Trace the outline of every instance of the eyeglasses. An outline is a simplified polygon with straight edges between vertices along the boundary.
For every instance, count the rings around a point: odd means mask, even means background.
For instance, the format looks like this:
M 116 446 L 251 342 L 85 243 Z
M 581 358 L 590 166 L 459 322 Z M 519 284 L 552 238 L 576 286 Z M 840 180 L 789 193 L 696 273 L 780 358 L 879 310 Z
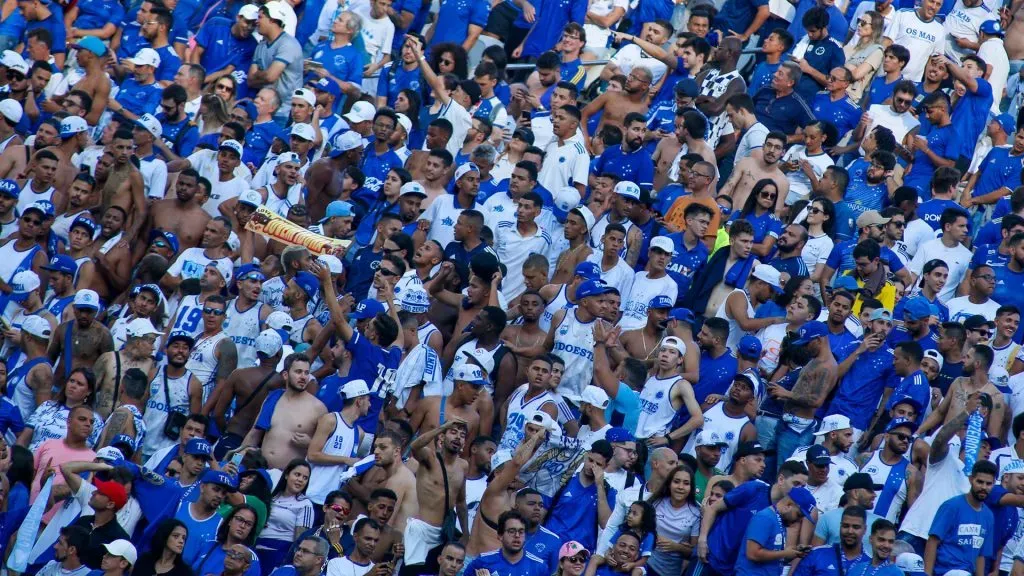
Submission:
M 382 276 L 389 277 L 397 276 L 397 273 L 388 269 L 384 268 L 380 268 L 379 267 L 378 272 L 380 272 Z
M 871 21 L 862 19 L 858 21 L 858 26 L 871 26 Z
M 317 556 L 320 555 L 317 551 L 301 547 L 297 547 L 296 551 L 305 554 Z
M 504 534 L 513 535 L 513 536 L 518 535 L 525 535 L 526 531 L 524 528 L 507 528 L 504 530 Z
M 403 249 L 397 248 L 390 249 L 385 247 L 384 249 L 383 247 L 383 252 L 385 255 L 389 255 L 394 254 L 401 251 Z
M 642 79 L 638 77 L 633 74 L 630 74 L 627 78 L 628 81 L 632 81 L 637 82 L 644 84 L 648 84 L 651 82 L 650 81 L 643 79 Z
M 777 199 L 778 195 L 777 193 L 764 192 L 760 192 L 762 193 L 759 193 L 759 197 L 763 199 L 773 200 Z
M 249 520 L 238 516 L 236 516 L 231 520 L 243 526 L 250 527 L 254 526 L 254 521 Z
M 827 77 L 827 81 L 832 82 L 846 82 L 846 78 L 844 77 L 839 77 L 831 75 L 830 75 L 828 76 Z
M 975 332 L 986 339 L 991 337 L 992 333 L 991 331 L 982 329 L 972 329 L 971 332 Z
M 813 206 L 812 206 L 808 208 L 808 213 L 811 214 L 818 214 L 823 213 L 823 210 L 817 207 Z
M 79 108 L 83 107 L 82 103 L 76 100 L 66 99 L 64 103 L 65 108 L 75 107 Z
M 201 311 L 205 314 L 209 314 L 215 316 L 221 316 L 225 314 L 226 310 L 222 309 L 218 309 L 209 307 L 204 307 Z
M 232 550 L 228 550 L 230 551 L 225 552 L 225 556 L 232 559 L 239 560 L 243 559 L 249 556 L 249 555 L 243 552 L 236 551 Z
M 987 281 L 994 281 L 996 278 L 994 274 L 980 274 L 982 275 L 978 275 L 974 276 L 974 278 L 981 279 Z
M 215 87 L 216 90 L 221 90 L 230 92 L 233 91 L 233 85 L 229 84 L 217 84 Z
M 913 101 L 913 99 L 909 98 L 902 98 L 894 97 L 894 104 L 910 105 Z
M 906 225 L 906 223 L 902 221 L 890 221 L 890 223 L 889 224 L 894 226 L 898 228 L 904 228 Z
M 713 177 L 712 175 L 702 173 L 691 169 L 691 170 L 687 171 L 690 176 L 698 176 L 706 178 L 710 178 L 709 179 Z
M 563 40 L 569 39 L 576 40 L 580 40 L 581 38 L 579 35 L 563 34 L 562 37 Z

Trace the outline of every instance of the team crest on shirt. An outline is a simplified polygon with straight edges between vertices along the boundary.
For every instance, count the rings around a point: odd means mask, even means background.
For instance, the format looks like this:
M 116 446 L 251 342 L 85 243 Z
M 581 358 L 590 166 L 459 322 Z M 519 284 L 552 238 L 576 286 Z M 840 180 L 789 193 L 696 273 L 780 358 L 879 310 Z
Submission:
M 452 226 L 454 225 L 454 221 L 449 217 L 445 217 L 442 221 L 442 225 L 447 226 Z
M 662 399 L 664 396 L 664 391 L 659 391 L 655 394 L 655 398 L 658 399 Z
M 825 50 L 824 46 L 820 46 L 815 49 L 814 53 L 818 56 L 823 56 L 825 52 Z
M 732 431 L 728 431 L 725 435 L 726 440 L 730 442 L 735 439 L 735 433 Z

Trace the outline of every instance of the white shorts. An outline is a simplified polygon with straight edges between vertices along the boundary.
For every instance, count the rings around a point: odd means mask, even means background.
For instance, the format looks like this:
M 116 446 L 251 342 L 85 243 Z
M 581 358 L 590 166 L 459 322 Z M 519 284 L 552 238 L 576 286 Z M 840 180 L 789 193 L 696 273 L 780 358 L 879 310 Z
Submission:
M 425 562 L 429 551 L 441 544 L 442 530 L 441 526 L 434 526 L 416 518 L 408 518 L 403 536 L 403 541 L 405 545 L 404 564 L 409 565 L 421 564 Z

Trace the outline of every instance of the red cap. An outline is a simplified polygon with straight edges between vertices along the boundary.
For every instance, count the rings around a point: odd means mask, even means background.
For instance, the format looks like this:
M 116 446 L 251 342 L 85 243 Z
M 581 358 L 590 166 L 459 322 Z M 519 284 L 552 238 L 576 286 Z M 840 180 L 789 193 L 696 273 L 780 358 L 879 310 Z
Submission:
M 114 481 L 104 481 L 94 477 L 93 483 L 96 488 L 98 493 L 105 496 L 114 503 L 114 508 L 115 512 L 120 510 L 128 501 L 128 495 L 124 486 Z

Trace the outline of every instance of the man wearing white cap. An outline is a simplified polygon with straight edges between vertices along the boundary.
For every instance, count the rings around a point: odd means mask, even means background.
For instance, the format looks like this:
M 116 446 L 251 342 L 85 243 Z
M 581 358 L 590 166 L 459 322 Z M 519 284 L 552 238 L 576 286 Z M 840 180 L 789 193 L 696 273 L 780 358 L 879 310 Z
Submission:
M 9 285 L 11 289 L 10 298 L 19 305 L 17 310 L 11 318 L 9 327 L 6 334 L 5 346 L 16 346 L 18 342 L 18 332 L 23 322 L 30 316 L 38 316 L 44 318 L 53 330 L 59 323 L 55 316 L 44 307 L 39 295 L 40 279 L 36 273 L 30 270 L 25 270 L 16 274 Z
M 585 415 L 587 423 L 580 426 L 577 437 L 588 451 L 595 441 L 605 439 L 607 432 L 613 428 L 605 417 L 605 411 L 610 403 L 610 399 L 605 390 L 597 386 L 587 385 L 578 399 L 577 403 L 580 409 L 581 421 Z M 558 414 L 551 414 L 556 419 Z
M 425 240 L 433 240 L 446 247 L 450 242 L 461 239 L 456 237 L 456 224 L 465 210 L 473 210 L 479 212 L 484 207 L 476 202 L 477 193 L 479 189 L 479 170 L 470 162 L 459 167 L 455 172 L 455 183 L 456 193 L 439 196 L 434 199 L 420 218 L 418 227 L 414 236 L 419 238 L 420 243 Z M 430 152 L 433 160 L 434 152 Z
M 766 327 L 785 321 L 785 317 L 755 318 L 754 310 L 782 290 L 780 274 L 775 268 L 765 264 L 755 264 L 743 288 L 733 288 L 717 309 L 715 316 L 729 321 L 729 337 L 726 345 L 734 351 L 743 335 L 753 334 Z
M 839 414 L 834 414 L 823 418 L 820 427 L 813 435 L 820 440 L 820 444 L 828 450 L 831 460 L 829 475 L 829 480 L 841 487 L 847 478 L 858 470 L 857 466 L 847 454 L 854 442 L 854 432 L 849 418 Z M 811 447 L 802 447 L 795 451 L 787 460 L 805 462 L 807 450 Z
M 404 354 L 396 372 L 395 383 L 396 409 L 409 412 L 413 406 L 406 404 L 414 392 L 419 391 L 418 396 L 423 397 L 422 389 L 429 388 L 440 389 L 444 376 L 440 355 L 442 351 L 443 340 L 440 332 L 429 320 L 427 314 L 430 308 L 430 298 L 421 286 L 404 291 L 401 295 L 400 329 L 404 332 Z
M 155 50 L 147 47 L 140 50 L 133 57 L 125 60 L 133 64 L 132 76 L 124 80 L 117 94 L 117 98 L 111 98 L 108 102 L 109 109 L 116 114 L 121 116 L 130 121 L 136 120 L 142 115 L 159 109 L 162 91 L 162 87 L 157 83 L 155 75 L 157 69 L 160 65 L 161 59 Z
M 30 210 L 20 212 L 21 216 L 18 220 L 18 230 L 13 240 L 5 242 L 0 248 L 0 279 L 9 284 L 13 281 L 13 277 L 22 270 L 33 270 L 37 275 L 43 273 L 43 267 L 49 262 L 46 253 L 38 243 L 37 236 L 41 233 L 44 215 L 40 209 L 32 208 Z M 0 311 L 5 319 L 9 319 L 17 310 L 17 305 L 11 301 L 9 295 L 0 295 Z
M 124 376 L 129 369 L 136 368 L 147 374 L 156 364 L 154 353 L 156 340 L 161 334 L 148 318 L 135 318 L 122 327 L 122 338 L 115 345 L 117 349 L 103 354 L 98 358 L 94 368 L 97 389 L 94 408 L 102 417 L 107 418 L 117 401 Z
M 19 340 L 19 347 L 21 351 L 21 359 L 7 372 L 7 389 L 21 416 L 22 420 L 26 421 L 41 403 L 50 398 L 53 378 L 53 368 L 46 354 L 49 341 L 53 331 L 49 323 L 39 316 L 30 316 L 23 322 Z
M 339 476 L 350 466 L 356 463 L 359 459 L 357 452 L 365 432 L 356 425 L 356 421 L 367 414 L 370 408 L 369 389 L 367 383 L 362 380 L 351 380 L 340 387 L 343 398 L 342 409 L 338 412 L 330 412 L 320 417 L 309 445 L 307 459 L 312 465 L 306 494 L 315 504 L 323 504 L 327 494 L 339 488 Z
M 647 322 L 647 308 L 652 299 L 658 296 L 668 296 L 673 302 L 677 299 L 678 288 L 675 281 L 667 274 L 667 268 L 675 249 L 674 243 L 667 236 L 657 236 L 651 240 L 648 255 L 648 263 L 646 269 L 635 273 L 629 295 L 622 294 L 622 306 L 623 314 L 619 325 L 625 331 L 644 327 Z
M 650 446 L 670 444 L 685 437 L 704 423 L 704 419 L 693 392 L 691 384 L 681 377 L 680 372 L 686 347 L 682 340 L 676 337 L 669 336 L 662 339 L 658 349 L 655 373 L 646 381 L 640 394 L 640 407 L 642 411 L 637 421 L 636 434 L 637 438 L 647 439 Z M 672 429 L 671 424 L 679 410 L 685 410 L 690 416 L 687 422 L 678 428 Z
M 19 144 L 23 143 L 20 135 L 14 130 L 24 115 L 21 103 L 11 98 L 6 98 L 0 102 L 0 114 L 4 121 L 0 123 L 0 154 L 11 144 Z
M 296 153 L 288 151 L 279 155 L 273 160 L 268 160 L 266 164 L 274 164 L 274 179 L 273 183 L 257 189 L 263 200 L 263 205 L 283 218 L 287 218 L 288 212 L 292 206 L 301 203 L 302 197 L 302 183 L 299 176 L 299 167 L 302 161 Z
M 483 370 L 478 366 L 463 363 L 451 368 L 451 377 L 454 383 L 451 394 L 430 396 L 420 399 L 410 417 L 410 423 L 416 432 L 421 435 L 440 426 L 449 419 L 458 419 L 468 426 L 466 441 L 470 443 L 479 431 L 480 416 L 474 404 L 485 385 L 489 384 L 483 374 Z
M 291 105 L 291 95 L 301 86 L 303 71 L 303 60 L 301 47 L 293 35 L 285 31 L 285 24 L 294 17 L 294 12 L 290 17 L 282 2 L 269 2 L 261 7 L 260 11 L 264 17 L 257 20 L 257 30 L 263 38 L 257 47 L 248 71 L 247 79 L 250 89 L 273 87 L 281 104 L 276 116 L 283 121 L 289 117 Z
M 215 393 L 215 404 L 211 414 L 222 434 L 214 450 L 215 457 L 222 458 L 228 452 L 240 446 L 244 437 L 255 422 L 267 393 L 271 390 L 281 386 L 282 380 L 277 367 L 282 357 L 282 337 L 276 330 L 268 328 L 257 335 L 252 346 L 255 350 L 257 365 L 238 369 L 230 373 L 222 389 Z M 226 410 L 233 404 L 236 408 L 230 420 L 225 419 Z
M 310 150 L 323 144 L 318 135 L 322 135 L 322 131 L 316 131 L 310 123 L 296 121 L 291 126 L 288 132 L 288 139 L 289 151 L 297 155 L 299 161 L 298 174 L 303 176 L 312 164 L 308 159 Z M 276 162 L 265 161 L 253 177 L 250 184 L 254 190 L 274 183 L 276 179 Z M 292 116 L 296 115 L 297 107 L 293 104 Z
M 250 54 L 257 44 L 252 35 L 258 19 L 259 7 L 254 4 L 246 4 L 239 9 L 237 16 L 233 19 L 215 17 L 207 19 L 195 36 L 195 45 L 187 51 L 189 61 L 200 63 L 206 71 L 206 83 L 213 83 L 237 69 L 237 64 L 233 57 L 237 54 Z
M 167 184 L 167 165 L 164 159 L 155 154 L 154 142 L 162 137 L 162 126 L 155 116 L 145 113 L 137 119 L 133 128 L 133 139 L 135 146 L 135 154 L 139 161 L 139 170 L 141 174 L 146 197 L 161 199 L 165 196 Z
M 92 368 L 100 355 L 113 349 L 113 341 L 108 328 L 95 319 L 102 307 L 98 295 L 94 290 L 84 289 L 77 291 L 73 304 L 75 319 L 62 324 L 55 329 L 47 352 L 51 362 L 55 362 L 55 383 L 63 384 L 74 368 L 83 367 Z M 66 349 L 66 343 L 71 344 L 71 349 Z
M 118 539 L 102 545 L 105 550 L 100 566 L 100 571 L 102 571 L 102 576 L 126 576 L 137 561 L 137 552 L 135 547 L 130 541 L 123 539 Z

